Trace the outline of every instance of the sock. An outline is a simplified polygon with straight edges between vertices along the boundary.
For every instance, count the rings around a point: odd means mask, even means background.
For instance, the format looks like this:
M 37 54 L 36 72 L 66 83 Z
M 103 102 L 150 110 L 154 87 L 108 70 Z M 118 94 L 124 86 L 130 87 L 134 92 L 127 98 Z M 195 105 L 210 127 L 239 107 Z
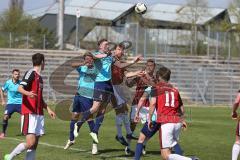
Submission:
M 5 134 L 8 126 L 8 120 L 3 120 L 2 132 Z
M 25 160 L 35 160 L 36 150 L 28 149 L 26 155 Z
M 88 121 L 89 129 L 90 127 L 90 132 L 93 132 L 94 130 L 94 128 L 95 124 L 93 120 L 89 120 L 91 121 Z
M 83 121 L 80 121 L 76 122 L 78 127 L 77 129 L 78 133 L 80 129 L 84 122 Z
M 191 158 L 182 156 L 180 155 L 175 154 L 171 154 L 168 156 L 168 160 L 193 160 Z
M 178 143 L 172 148 L 174 148 L 175 154 L 182 155 L 183 155 L 183 151 Z
M 143 147 L 143 143 L 137 143 L 135 151 L 134 160 L 140 160 L 140 159 L 142 152 Z
M 82 113 L 82 117 L 80 121 L 80 122 L 84 122 L 88 120 L 89 116 L 91 115 L 91 111 L 89 110 L 87 111 L 86 111 Z
M 93 131 L 94 133 L 98 134 L 99 129 L 102 124 L 102 123 L 104 119 L 104 115 L 101 115 L 97 117 L 95 123 L 95 125 Z
M 74 139 L 74 126 L 76 122 L 76 120 L 71 120 L 70 125 L 69 139 L 71 141 L 75 140 Z
M 127 134 L 132 134 L 132 131 L 130 127 L 130 123 L 129 119 L 128 114 L 123 114 L 123 120 L 126 131 Z
M 10 153 L 9 158 L 12 159 L 16 156 L 21 153 L 25 150 L 26 150 L 25 143 L 21 143 Z
M 240 150 L 240 144 L 235 143 L 233 146 L 232 151 L 232 160 L 237 160 L 238 158 L 238 157 Z
M 115 120 L 117 131 L 117 136 L 119 137 L 123 137 L 122 132 L 122 124 L 123 120 L 121 115 L 116 115 Z

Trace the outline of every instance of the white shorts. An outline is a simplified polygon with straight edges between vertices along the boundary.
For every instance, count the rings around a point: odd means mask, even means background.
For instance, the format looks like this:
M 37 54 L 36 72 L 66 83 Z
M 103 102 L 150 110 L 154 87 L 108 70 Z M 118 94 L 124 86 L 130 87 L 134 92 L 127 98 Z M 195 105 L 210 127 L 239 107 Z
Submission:
M 36 136 L 40 136 L 44 134 L 44 117 L 43 115 L 29 114 L 25 114 L 21 116 L 21 131 L 24 135 L 31 134 L 35 134 Z
M 124 89 L 122 85 L 113 85 L 114 95 L 117 101 L 117 105 L 119 106 L 125 103 L 127 103 L 127 101 L 124 95 L 126 95 L 124 93 Z
M 148 119 L 149 115 L 148 112 L 149 114 L 149 107 L 147 107 L 143 106 L 140 110 L 139 114 L 139 118 L 140 118 L 142 124 L 146 123 Z M 135 105 L 131 107 L 130 117 L 131 121 L 133 121 L 136 113 L 137 111 L 137 105 Z M 156 121 L 156 117 L 157 115 L 156 110 L 155 110 L 152 117 L 152 121 Z
M 178 142 L 181 129 L 182 125 L 182 123 L 164 123 L 166 124 L 161 124 L 161 128 L 159 136 L 160 144 L 162 149 L 167 148 L 171 148 L 175 146 Z

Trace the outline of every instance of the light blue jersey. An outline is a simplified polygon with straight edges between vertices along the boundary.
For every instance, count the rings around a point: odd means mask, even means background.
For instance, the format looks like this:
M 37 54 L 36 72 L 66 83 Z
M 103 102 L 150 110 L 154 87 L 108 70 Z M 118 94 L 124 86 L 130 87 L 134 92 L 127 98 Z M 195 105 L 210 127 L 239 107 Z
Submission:
M 153 86 L 150 86 L 148 87 L 143 91 L 147 93 L 149 101 L 150 101 L 152 97 L 151 93 L 153 88 L 151 87 Z M 157 116 L 156 109 L 155 109 L 153 114 L 152 117 L 152 121 L 155 122 L 157 117 L 155 116 Z
M 98 71 L 96 78 L 96 82 L 102 82 L 111 80 L 111 66 L 113 61 L 113 57 L 111 56 L 107 56 L 107 57 L 95 60 L 95 66 Z M 102 54 L 101 52 L 94 52 L 93 55 Z
M 15 83 L 14 84 L 11 78 L 9 81 L 8 79 L 2 87 L 2 91 L 5 92 L 6 90 L 7 94 L 7 104 L 22 104 L 22 94 L 18 92 L 18 87 L 21 81 L 20 80 Z
M 148 86 L 144 91 L 145 92 L 148 94 L 148 98 L 151 98 L 151 92 L 152 86 Z
M 79 73 L 78 90 L 79 95 L 80 95 L 87 98 L 91 98 L 91 99 L 93 98 L 94 88 L 94 84 L 96 77 L 96 72 L 95 67 L 91 68 L 89 68 L 86 66 L 81 66 L 77 68 L 78 73 Z

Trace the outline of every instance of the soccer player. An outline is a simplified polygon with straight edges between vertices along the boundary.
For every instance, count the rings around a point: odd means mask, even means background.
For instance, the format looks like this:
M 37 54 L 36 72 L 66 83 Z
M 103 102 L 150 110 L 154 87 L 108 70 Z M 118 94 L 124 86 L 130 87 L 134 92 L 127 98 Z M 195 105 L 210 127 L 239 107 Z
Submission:
M 98 43 L 98 51 L 93 53 L 95 59 L 94 62 L 97 72 L 94 89 L 94 93 L 93 100 L 94 98 L 93 104 L 90 110 L 83 112 L 83 116 L 81 120 L 79 121 L 86 121 L 89 117 L 91 114 L 98 113 L 97 117 L 98 117 L 99 121 L 101 120 L 103 121 L 105 110 L 106 112 L 106 107 L 107 105 L 110 101 L 113 95 L 113 89 L 111 80 L 112 78 L 111 69 L 112 65 L 115 61 L 113 57 L 111 52 L 109 50 L 109 45 L 107 39 L 101 39 Z M 98 126 L 96 123 L 94 129 L 95 131 L 91 132 L 90 134 L 93 140 L 98 144 L 98 140 L 97 131 L 101 125 L 101 123 L 98 123 Z M 117 63 L 114 65 L 118 65 Z
M 127 100 L 124 96 L 124 90 L 122 87 L 124 77 L 131 77 L 138 76 L 140 77 L 144 75 L 143 71 L 127 72 L 127 68 L 136 63 L 141 59 L 141 55 L 134 58 L 133 62 L 129 63 L 123 63 L 122 64 L 121 59 L 124 54 L 124 49 L 125 49 L 124 45 L 118 44 L 115 49 L 114 52 L 115 63 L 112 66 L 112 81 L 114 93 L 114 98 L 116 99 L 111 102 L 115 102 L 117 103 L 112 103 L 114 108 L 115 108 L 116 115 L 115 122 L 116 120 L 117 133 L 116 140 L 120 142 L 123 145 L 128 146 L 128 144 L 122 134 L 122 123 L 124 124 L 127 134 L 126 138 L 131 139 L 138 139 L 132 135 L 132 132 L 130 126 L 130 122 L 128 116 Z M 126 154 L 128 155 L 130 154 L 130 150 L 125 150 Z
M 78 122 L 77 127 L 77 133 L 76 130 L 74 135 L 74 133 L 75 125 L 78 119 L 79 119 L 80 113 L 88 110 L 91 108 L 93 103 L 93 99 L 94 83 L 96 76 L 95 68 L 93 64 L 93 55 L 89 52 L 88 52 L 84 54 L 83 59 L 84 57 L 84 62 L 82 63 L 77 63 L 79 62 L 72 63 L 72 67 L 76 69 L 79 74 L 78 88 L 75 96 L 74 99 L 72 111 L 72 119 L 70 123 L 70 128 L 69 139 L 64 149 L 67 149 L 76 142 L 74 140 L 78 135 L 78 131 L 79 133 L 80 128 L 84 122 Z M 94 121 L 89 119 L 88 124 L 91 132 L 93 131 L 94 127 Z
M 22 94 L 18 92 L 18 87 L 21 81 L 19 79 L 20 75 L 20 71 L 18 69 L 14 69 L 12 72 L 12 78 L 6 81 L 4 85 L 2 87 L 0 91 L 2 106 L 5 106 L 6 102 L 5 104 L 4 96 L 3 92 L 7 91 L 7 98 L 8 96 L 7 104 L 5 108 L 5 110 L 3 120 L 2 132 L 0 135 L 0 139 L 5 137 L 6 136 L 6 132 L 8 125 L 8 121 L 11 117 L 12 114 L 16 112 L 20 114 L 21 114 L 22 95 Z
M 111 66 L 113 62 L 114 62 L 110 52 L 109 51 L 109 47 L 108 40 L 106 39 L 101 39 L 98 43 L 98 51 L 92 53 L 95 59 L 94 64 L 97 70 L 97 73 L 94 86 L 93 103 L 92 108 L 87 111 L 83 112 L 83 116 L 81 120 L 82 122 L 87 120 L 91 114 L 98 113 L 97 118 L 98 116 L 98 121 L 103 121 L 104 117 L 105 110 L 107 105 L 110 101 L 113 94 L 113 90 L 111 80 Z M 91 136 L 95 143 L 98 143 L 98 136 L 96 131 L 98 131 L 102 123 L 97 123 L 99 124 L 95 124 L 94 131 L 90 133 Z
M 152 128 L 153 123 L 152 120 L 152 116 L 155 109 L 156 107 L 157 113 L 157 123 L 162 126 L 160 126 L 159 133 L 159 138 L 161 151 L 161 155 L 164 160 L 198 160 L 197 156 L 191 158 L 176 154 L 171 152 L 171 150 L 178 142 L 180 132 L 182 127 L 185 123 L 181 123 L 184 121 L 182 116 L 183 108 L 183 104 L 178 90 L 169 83 L 168 82 L 170 79 L 171 72 L 168 68 L 164 67 L 162 67 L 160 73 L 159 71 L 160 78 L 160 82 L 155 85 L 155 89 L 152 90 L 151 94 L 151 98 L 149 107 L 149 111 L 148 128 L 150 131 Z
M 143 105 L 147 98 L 150 102 L 151 98 L 151 92 L 153 87 L 154 89 L 154 86 L 148 86 L 150 87 L 146 88 L 143 95 L 140 99 L 138 104 L 137 109 L 134 120 L 137 124 L 140 120 L 142 123 L 146 122 L 141 130 L 138 141 L 136 146 L 134 160 L 139 160 L 142 154 L 145 155 L 146 153 L 145 147 L 148 140 L 159 130 L 160 127 L 161 126 L 156 123 L 156 119 L 157 115 L 156 114 L 156 110 L 155 110 L 152 118 L 153 124 L 151 130 L 148 129 L 148 124 L 147 119 L 148 121 L 148 115 L 149 109 L 148 107 L 144 107 Z M 182 155 L 183 153 L 183 152 L 179 144 L 178 143 L 172 148 L 174 149 L 174 153 Z M 156 83 L 158 83 L 160 74 L 161 74 L 162 70 L 164 70 L 164 67 L 160 67 L 158 71 L 156 73 Z
M 72 114 L 72 119 L 70 123 L 70 130 L 69 139 L 65 147 L 63 148 L 66 149 L 70 147 L 70 146 L 74 144 L 74 137 L 78 137 L 80 129 L 84 121 L 76 121 L 79 119 L 80 113 L 84 112 L 88 110 L 92 107 L 93 101 L 94 85 L 96 77 L 96 69 L 93 62 L 93 55 L 89 52 L 87 52 L 84 56 L 84 63 L 72 63 L 72 67 L 76 68 L 79 74 L 78 92 L 77 92 L 75 97 L 74 100 Z M 88 124 L 91 132 L 99 133 L 98 132 L 102 123 L 103 119 L 104 118 L 100 116 L 96 118 L 95 122 L 95 124 L 93 120 L 88 120 Z M 97 143 L 93 141 L 92 150 L 92 154 L 97 154 L 98 152 Z
M 136 85 L 136 92 L 132 103 L 130 115 L 131 121 L 131 129 L 133 133 L 134 131 L 137 123 L 135 122 L 134 121 L 135 114 L 137 110 L 137 105 L 144 92 L 144 91 L 148 86 L 156 81 L 155 76 L 154 78 L 155 63 L 153 59 L 148 59 L 146 63 L 146 65 L 144 69 L 145 73 L 146 73 L 145 76 L 140 77 L 136 77 L 132 79 L 127 79 L 126 84 L 129 87 L 134 87 L 132 86 Z M 131 139 L 127 139 L 129 145 L 124 149 L 126 150 L 130 150 L 130 147 Z M 147 100 L 142 104 L 146 107 L 148 107 L 149 103 L 149 101 Z M 145 146 L 144 147 L 145 149 Z
M 4 156 L 4 160 L 12 160 L 16 156 L 27 149 L 26 160 L 34 160 L 35 158 L 36 150 L 40 136 L 44 135 L 44 122 L 43 109 L 46 109 L 51 118 L 55 118 L 55 114 L 47 105 L 43 99 L 43 81 L 41 76 L 41 72 L 44 68 L 45 62 L 44 55 L 40 53 L 35 53 L 32 57 L 33 68 L 27 71 L 24 76 L 18 88 L 18 91 L 23 94 L 22 99 L 21 113 L 22 115 L 21 128 L 22 132 L 26 137 L 26 143 L 20 143 L 11 153 Z
M 239 125 L 240 127 L 240 122 L 238 118 L 237 110 L 239 106 L 240 102 L 240 90 L 239 90 L 234 103 L 233 105 L 232 112 L 232 119 L 237 120 L 239 121 L 237 121 L 236 134 L 236 139 L 232 149 L 232 160 L 237 160 L 238 158 L 238 157 L 240 150 L 240 129 Z

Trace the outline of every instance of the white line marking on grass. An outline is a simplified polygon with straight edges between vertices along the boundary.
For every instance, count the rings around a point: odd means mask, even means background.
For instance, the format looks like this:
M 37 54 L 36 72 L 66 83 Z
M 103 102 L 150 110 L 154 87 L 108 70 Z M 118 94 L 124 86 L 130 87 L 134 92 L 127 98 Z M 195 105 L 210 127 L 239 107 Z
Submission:
M 65 146 L 55 145 L 43 142 L 39 142 L 39 144 L 44 146 L 51 147 L 59 149 L 63 149 L 64 147 Z M 9 137 L 7 137 L 4 139 L 11 140 L 19 142 L 23 142 L 26 140 L 22 139 L 15 138 Z M 67 150 L 70 150 L 84 152 L 91 154 L 91 152 L 86 150 L 75 148 L 70 148 Z M 96 156 L 104 158 L 110 158 L 114 155 L 103 154 L 99 153 L 101 154 L 97 155 Z M 114 159 L 125 160 L 130 160 L 133 158 L 126 158 L 128 157 L 124 158 L 121 157 L 117 158 L 117 157 Z
M 124 160 L 132 160 L 132 157 L 131 159 L 129 158 L 124 157 L 126 158 L 117 158 L 115 159 Z
M 42 145 L 55 148 L 62 149 L 64 148 L 64 146 L 56 145 L 51 144 L 43 142 L 39 142 L 40 145 Z M 24 142 L 25 140 L 20 139 L 16 138 L 6 137 L 5 139 L 13 140 L 16 141 L 20 142 Z M 68 150 L 78 151 L 82 152 L 86 152 L 86 150 L 84 150 L 76 148 L 69 148 Z

